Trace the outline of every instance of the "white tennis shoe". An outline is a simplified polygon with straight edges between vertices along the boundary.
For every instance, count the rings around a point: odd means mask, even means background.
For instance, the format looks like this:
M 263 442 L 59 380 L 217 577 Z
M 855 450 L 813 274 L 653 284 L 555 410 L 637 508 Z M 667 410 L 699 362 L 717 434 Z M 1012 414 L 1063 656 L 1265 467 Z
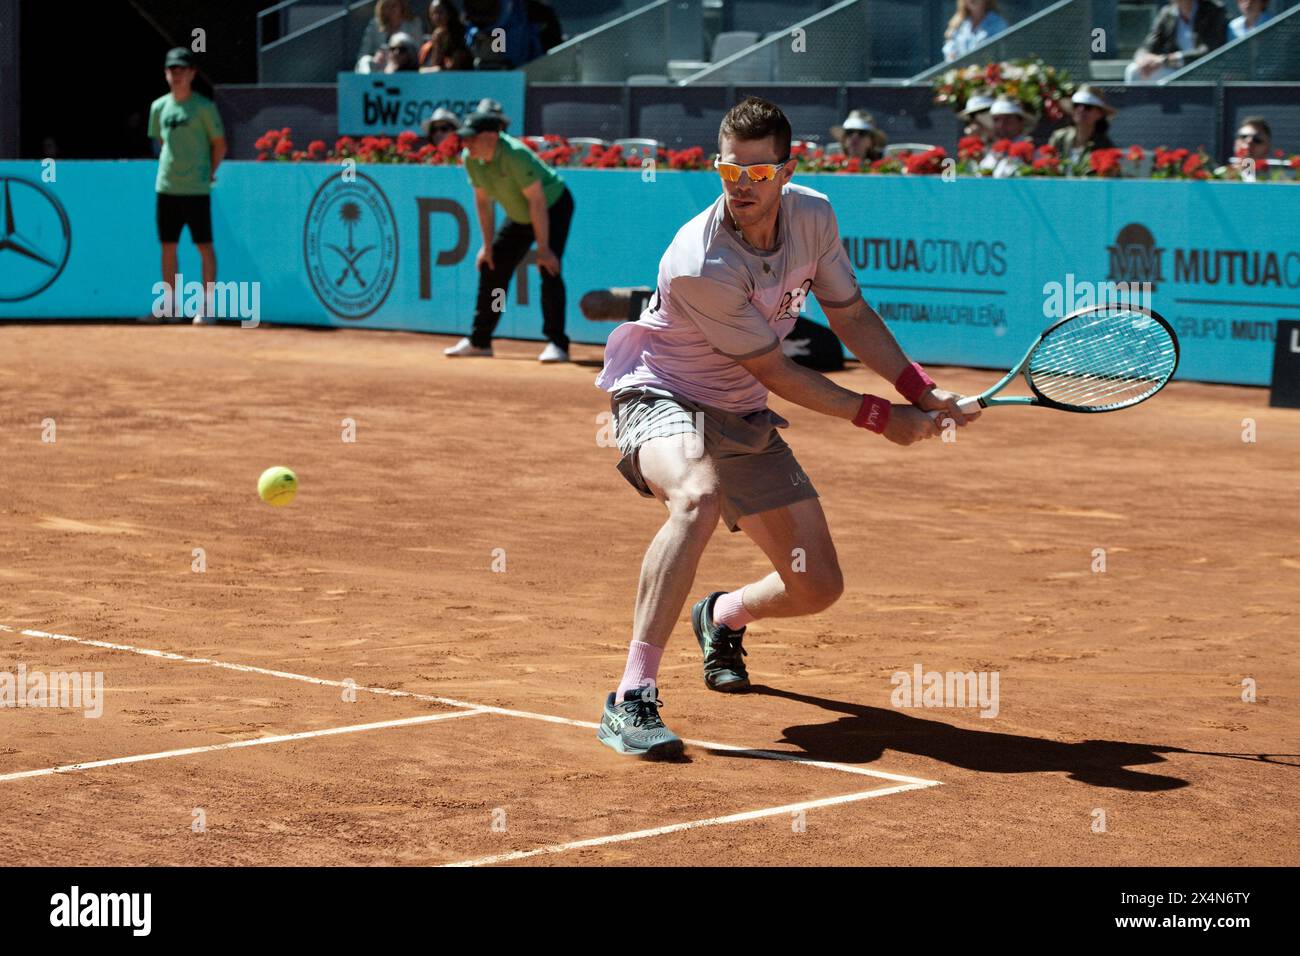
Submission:
M 491 348 L 484 349 L 474 346 L 468 337 L 464 337 L 453 346 L 444 349 L 444 355 L 451 357 L 492 357 L 493 353 Z
M 555 343 L 549 342 L 538 358 L 541 363 L 558 363 L 570 361 L 569 355 L 567 351 L 559 347 Z

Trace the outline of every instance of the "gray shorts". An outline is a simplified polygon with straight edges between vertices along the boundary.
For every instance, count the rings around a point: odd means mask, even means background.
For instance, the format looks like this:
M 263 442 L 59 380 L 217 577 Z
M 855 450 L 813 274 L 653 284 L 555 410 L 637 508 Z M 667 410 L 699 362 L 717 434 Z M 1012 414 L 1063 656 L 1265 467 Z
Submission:
M 642 496 L 654 497 L 640 472 L 637 454 L 639 447 L 652 438 L 679 436 L 685 456 L 695 458 L 706 454 L 713 460 L 719 478 L 722 518 L 732 532 L 739 530 L 737 519 L 819 496 L 777 429 L 789 426 L 789 422 L 768 408 L 742 415 L 699 404 L 674 393 L 644 385 L 622 388 L 610 396 L 617 442 L 622 457 L 616 467 Z

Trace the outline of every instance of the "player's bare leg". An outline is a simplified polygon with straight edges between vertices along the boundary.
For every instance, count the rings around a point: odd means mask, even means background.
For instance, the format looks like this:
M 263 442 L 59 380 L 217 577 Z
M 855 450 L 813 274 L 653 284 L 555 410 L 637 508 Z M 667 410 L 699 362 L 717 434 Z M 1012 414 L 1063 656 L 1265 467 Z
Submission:
M 787 506 L 740 518 L 738 523 L 742 531 L 762 549 L 776 569 L 764 578 L 743 588 L 743 603 L 754 618 L 799 616 L 816 613 L 827 608 L 837 600 L 843 591 L 843 579 L 837 555 L 820 501 L 812 497 Z
M 775 570 L 765 578 L 729 592 L 714 592 L 697 603 L 692 610 L 692 624 L 704 658 L 705 685 L 716 691 L 732 693 L 748 690 L 750 685 L 744 660 L 743 637 L 747 623 L 759 617 L 787 617 L 815 613 L 831 605 L 842 593 L 843 583 L 837 557 L 821 505 L 815 497 L 738 519 L 737 526 L 756 542 L 772 562 Z
M 647 550 L 640 573 L 628 663 L 618 689 L 607 698 L 597 737 L 617 752 L 669 759 L 682 753 L 682 741 L 666 728 L 658 713 L 656 677 L 663 650 L 686 600 L 703 552 L 716 527 L 720 511 L 718 478 L 710 458 L 686 454 L 693 436 L 679 435 L 651 439 L 638 448 L 638 467 L 647 486 L 668 509 L 668 517 Z
M 691 436 L 669 436 L 648 441 L 638 450 L 640 471 L 650 489 L 667 507 L 668 517 L 648 548 L 641 568 L 633 627 L 633 639 L 661 648 L 665 646 L 689 594 L 701 556 L 716 528 L 720 511 L 718 480 L 712 461 L 706 455 L 689 459 L 684 452 L 684 437 L 688 442 Z

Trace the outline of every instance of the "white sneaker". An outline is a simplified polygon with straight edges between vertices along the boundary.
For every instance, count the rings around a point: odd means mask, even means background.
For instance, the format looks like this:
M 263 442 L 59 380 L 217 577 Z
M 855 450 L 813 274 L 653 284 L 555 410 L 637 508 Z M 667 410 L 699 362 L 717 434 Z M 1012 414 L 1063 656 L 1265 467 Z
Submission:
M 552 342 L 548 344 L 539 356 L 539 361 L 545 363 L 554 363 L 567 362 L 570 360 L 568 352 L 562 349 Z
M 200 314 L 195 316 L 192 321 L 192 325 L 211 325 L 215 326 L 217 324 L 217 320 L 212 317 Z
M 456 344 L 444 350 L 444 354 L 449 357 L 491 357 L 493 353 L 491 348 L 483 349 L 474 346 L 468 337 L 464 337 Z

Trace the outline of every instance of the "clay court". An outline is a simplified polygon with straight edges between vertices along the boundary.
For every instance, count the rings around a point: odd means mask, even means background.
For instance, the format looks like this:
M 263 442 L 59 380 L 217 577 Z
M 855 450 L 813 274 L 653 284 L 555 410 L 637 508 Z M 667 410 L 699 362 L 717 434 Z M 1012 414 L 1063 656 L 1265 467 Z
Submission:
M 538 366 L 536 343 L 500 342 L 494 360 L 445 360 L 446 337 L 363 331 L 32 324 L 0 327 L 0 670 L 103 672 L 103 717 L 47 707 L 0 711 L 0 852 L 13 864 L 834 864 L 1294 865 L 1300 845 L 1300 673 L 1295 654 L 1300 538 L 1294 495 L 1300 413 L 1268 408 L 1265 390 L 1175 382 L 1151 403 L 1109 416 L 994 408 L 955 441 L 904 448 L 775 399 L 795 451 L 822 495 L 847 581 L 843 599 L 815 618 L 755 622 L 745 638 L 754 693 L 728 697 L 705 689 L 686 608 L 660 672 L 665 721 L 688 742 L 686 761 L 666 764 L 623 758 L 595 742 L 601 700 L 622 672 L 640 557 L 662 520 L 662 506 L 632 492 L 597 439 L 608 400 L 592 384 L 602 350 L 575 345 L 572 366 Z M 924 670 L 998 672 L 1001 708 L 994 719 L 965 707 L 894 708 L 891 673 Z M 756 546 L 719 526 L 692 593 L 738 586 L 770 570 Z M 291 506 L 273 510 L 256 497 L 257 475 L 277 463 L 296 469 L 302 490 Z M 931 368 L 944 387 L 974 393 L 996 380 L 994 371 Z M 881 383 L 856 366 L 833 377 L 848 388 L 881 392 Z M 1254 419 L 1257 441 L 1242 442 L 1244 418 Z M 356 442 L 343 442 L 344 419 L 356 421 Z M 1256 681 L 1257 700 L 1242 701 L 1245 679 Z

